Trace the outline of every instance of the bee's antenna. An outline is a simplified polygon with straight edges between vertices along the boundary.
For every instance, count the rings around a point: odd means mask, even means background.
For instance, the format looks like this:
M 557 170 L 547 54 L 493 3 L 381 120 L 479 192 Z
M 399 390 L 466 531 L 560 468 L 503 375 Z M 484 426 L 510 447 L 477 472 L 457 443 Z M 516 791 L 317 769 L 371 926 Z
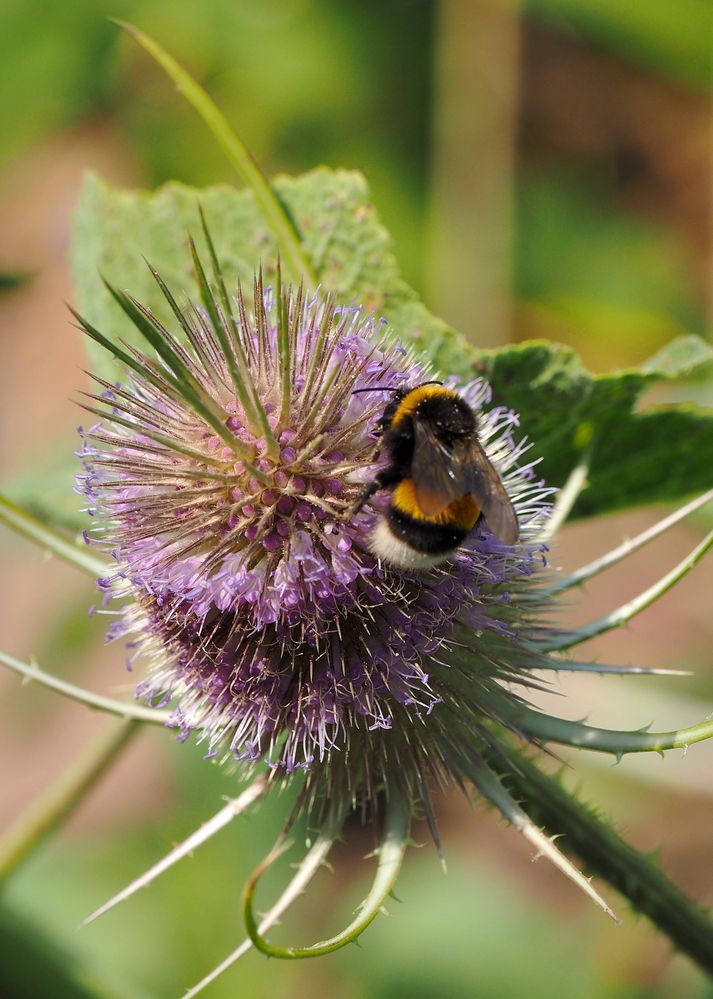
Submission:
M 360 389 L 352 390 L 351 394 L 355 394 L 371 392 L 398 392 L 403 390 L 399 387 L 393 386 L 373 386 L 375 387 L 358 388 Z
M 395 386 L 374 386 L 352 390 L 352 394 L 356 394 L 370 392 L 402 392 L 404 395 L 413 390 Z M 424 385 L 433 384 L 443 385 L 443 381 L 434 379 L 423 382 L 413 388 L 419 388 Z

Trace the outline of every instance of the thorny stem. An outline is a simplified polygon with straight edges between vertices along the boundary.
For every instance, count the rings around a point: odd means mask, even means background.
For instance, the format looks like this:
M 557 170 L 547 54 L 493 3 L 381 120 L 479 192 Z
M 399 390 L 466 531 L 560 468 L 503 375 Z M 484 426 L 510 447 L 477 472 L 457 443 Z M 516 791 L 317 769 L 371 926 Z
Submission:
M 546 828 L 551 835 L 560 834 L 559 844 L 568 853 L 576 855 L 590 872 L 606 880 L 625 897 L 636 911 L 648 917 L 661 932 L 667 935 L 680 950 L 701 966 L 709 975 L 713 974 L 713 921 L 707 913 L 678 888 L 648 856 L 628 845 L 608 823 L 604 822 L 563 788 L 555 778 L 544 774 L 524 755 L 501 745 L 499 752 L 488 751 L 488 763 L 507 783 L 532 819 Z
M 500 812 L 528 841 L 537 851 L 538 855 L 543 855 L 566 875 L 608 915 L 616 922 L 619 922 L 617 916 L 593 887 L 590 882 L 565 856 L 554 843 L 537 825 L 529 812 L 522 809 L 510 794 L 494 771 L 485 762 L 471 764 L 469 775 L 480 793 L 490 801 Z
M 170 719 L 170 712 L 141 705 L 112 699 L 93 693 L 59 678 L 42 670 L 34 663 L 26 664 L 0 651 L 0 663 L 24 677 L 26 681 L 36 682 L 66 697 L 95 709 L 118 716 L 124 720 L 167 725 Z
M 137 891 L 150 883 L 157 877 L 213 836 L 239 815 L 245 812 L 267 789 L 267 776 L 261 775 L 236 798 L 229 800 L 225 807 L 221 810 L 158 862 L 96 910 L 82 922 L 81 926 L 86 926 L 118 904 L 127 899 Z
M 356 940 L 378 915 L 395 884 L 408 843 L 408 835 L 411 817 L 411 802 L 406 794 L 393 793 L 388 804 L 383 839 L 378 851 L 379 860 L 373 884 L 356 917 L 341 933 L 309 947 L 277 947 L 266 940 L 262 933 L 253 909 L 253 901 L 257 882 L 276 858 L 275 850 L 271 853 L 250 878 L 246 885 L 243 896 L 243 916 L 247 932 L 254 946 L 268 956 L 289 959 L 311 958 L 331 953 Z
M 56 831 L 84 800 L 141 728 L 138 721 L 131 719 L 110 725 L 89 748 L 79 761 L 69 767 L 54 785 L 50 788 L 21 816 L 0 841 L 0 883 L 4 882 L 52 833 Z
M 625 624 L 639 613 L 653 604 L 669 590 L 692 569 L 693 569 L 713 545 L 713 531 L 710 531 L 694 550 L 668 573 L 650 587 L 631 600 L 622 605 L 613 612 L 570 631 L 562 632 L 549 641 L 537 644 L 541 651 L 556 651 L 570 648 Z
M 585 565 L 559 580 L 545 591 L 545 595 L 552 596 L 570 588 L 584 583 L 619 562 L 644 546 L 708 503 L 713 499 L 713 490 L 710 490 L 672 513 L 633 538 L 625 541 L 604 555 Z
M 312 287 L 318 284 L 314 269 L 300 242 L 300 237 L 285 210 L 248 150 L 233 131 L 222 113 L 206 92 L 179 64 L 176 60 L 151 38 L 131 24 L 114 18 L 116 24 L 134 38 L 138 43 L 162 68 L 174 83 L 177 89 L 194 108 L 213 135 L 244 182 L 251 188 L 266 221 L 274 233 L 284 259 L 288 261 L 296 279 L 304 278 Z
M 84 545 L 68 539 L 61 533 L 38 520 L 25 510 L 0 494 L 0 522 L 16 533 L 26 538 L 94 578 L 106 576 L 111 572 L 109 565 L 91 555 Z
M 713 717 L 687 728 L 667 732 L 627 731 L 612 730 L 590 726 L 580 722 L 562 719 L 522 705 L 515 705 L 506 698 L 497 698 L 498 716 L 510 722 L 519 733 L 547 742 L 553 742 L 615 755 L 619 758 L 626 754 L 646 752 L 662 752 L 674 749 L 686 749 L 691 745 L 713 737 Z

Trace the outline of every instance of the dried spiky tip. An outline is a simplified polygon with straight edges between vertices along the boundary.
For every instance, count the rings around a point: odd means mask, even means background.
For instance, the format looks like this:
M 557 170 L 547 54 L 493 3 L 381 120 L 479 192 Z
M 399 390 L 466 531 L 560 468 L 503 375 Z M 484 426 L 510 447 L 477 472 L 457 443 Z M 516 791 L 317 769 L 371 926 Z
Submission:
M 183 331 L 179 342 L 133 299 L 112 289 L 115 299 L 159 356 L 113 346 L 85 321 L 82 326 L 132 369 L 121 386 L 103 382 L 89 407 L 102 421 L 83 433 L 81 490 L 99 515 L 93 538 L 111 549 L 119 567 L 114 578 L 100 582 L 109 594 L 130 598 L 112 633 L 149 657 L 150 668 L 138 691 L 152 702 L 175 702 L 175 722 L 184 735 L 198 729 L 212 756 L 265 762 L 290 772 L 313 765 L 352 793 L 377 786 L 389 766 L 408 770 L 407 781 L 421 788 L 428 775 L 460 775 L 461 732 L 470 742 L 482 719 L 477 693 L 525 679 L 534 659 L 528 641 L 533 602 L 517 597 L 545 560 L 536 536 L 547 510 L 547 491 L 530 464 L 518 464 L 527 446 L 513 443 L 516 415 L 501 408 L 488 410 L 489 388 L 479 380 L 458 389 L 479 414 L 481 440 L 510 492 L 521 524 L 521 543 L 508 548 L 480 527 L 447 563 L 428 571 L 400 572 L 379 563 L 369 551 L 368 535 L 390 498 L 382 493 L 350 520 L 342 515 L 374 471 L 378 420 L 390 396 L 356 390 L 414 386 L 434 375 L 396 342 L 383 323 L 366 317 L 360 309 L 337 307 L 319 295 L 265 291 L 258 280 L 251 309 L 242 296 L 213 295 L 198 262 L 205 309 L 181 308 L 156 276 Z

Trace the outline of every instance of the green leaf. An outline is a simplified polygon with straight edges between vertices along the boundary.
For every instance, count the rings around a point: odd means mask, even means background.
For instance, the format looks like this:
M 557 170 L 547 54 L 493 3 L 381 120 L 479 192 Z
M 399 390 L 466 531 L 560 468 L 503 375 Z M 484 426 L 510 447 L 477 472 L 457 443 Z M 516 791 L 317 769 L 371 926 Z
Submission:
M 534 442 L 534 452 L 544 456 L 539 468 L 546 481 L 561 486 L 587 446 L 592 446 L 588 486 L 575 506 L 574 515 L 586 516 L 631 506 L 679 498 L 710 487 L 713 483 L 713 412 L 690 405 L 636 409 L 643 390 L 663 379 L 685 376 L 713 359 L 711 348 L 697 336 L 679 337 L 642 367 L 598 376 L 588 373 L 572 350 L 544 341 L 534 341 L 497 351 L 484 352 L 478 368 L 493 386 L 494 401 L 519 411 L 523 429 Z
M 273 185 L 304 235 L 306 250 L 326 291 L 335 292 L 342 302 L 356 301 L 386 318 L 404 341 L 422 348 L 442 372 L 468 378 L 481 374 L 492 383 L 495 401 L 519 412 L 523 431 L 533 442 L 532 456 L 542 455 L 541 475 L 554 485 L 562 485 L 586 448 L 593 446 L 589 484 L 574 510 L 580 515 L 599 513 L 622 507 L 674 499 L 713 486 L 713 413 L 688 406 L 639 410 L 641 393 L 658 381 L 686 376 L 713 358 L 709 345 L 694 335 L 677 338 L 642 367 L 598 376 L 588 373 L 573 350 L 545 341 L 533 341 L 495 351 L 478 351 L 427 309 L 401 277 L 389 236 L 375 214 L 364 177 L 357 173 L 320 168 L 298 178 L 278 177 Z M 238 277 L 250 288 L 255 268 L 262 263 L 268 281 L 275 282 L 276 246 L 251 193 L 220 185 L 200 191 L 172 183 L 151 194 L 116 190 L 92 174 L 86 180 L 76 220 L 73 264 L 80 310 L 108 338 L 140 342 L 100 280 L 99 272 L 152 310 L 155 316 L 175 331 L 175 317 L 141 256 L 149 258 L 181 303 L 183 296 L 201 300 L 187 238 L 190 230 L 204 259 L 208 257 L 197 208 L 201 201 L 229 291 Z M 122 373 L 105 351 L 89 343 L 94 368 L 113 381 Z
M 640 371 L 645 374 L 673 379 L 691 374 L 702 366 L 710 363 L 713 356 L 710 346 L 700 337 L 692 335 L 678 337 L 640 366 Z
M 104 335 L 140 344 L 104 287 L 98 272 L 150 308 L 159 320 L 174 328 L 172 314 L 142 258 L 151 261 L 181 303 L 185 294 L 197 302 L 201 301 L 188 244 L 188 233 L 193 236 L 203 261 L 209 260 L 197 207 L 202 206 L 230 292 L 238 278 L 250 289 L 255 269 L 262 263 L 268 281 L 274 281 L 277 247 L 251 192 L 221 185 L 199 191 L 173 182 L 150 194 L 115 189 L 91 173 L 86 179 L 76 217 L 73 268 L 79 309 Z M 424 347 L 441 370 L 467 375 L 476 353 L 442 321 L 431 315 L 401 277 L 388 234 L 378 220 L 361 173 L 320 168 L 297 178 L 279 177 L 272 184 L 304 235 L 306 252 L 314 264 L 323 288 L 347 302 L 354 300 L 385 316 L 403 338 Z M 114 380 L 122 372 L 100 347 L 88 346 L 95 370 Z

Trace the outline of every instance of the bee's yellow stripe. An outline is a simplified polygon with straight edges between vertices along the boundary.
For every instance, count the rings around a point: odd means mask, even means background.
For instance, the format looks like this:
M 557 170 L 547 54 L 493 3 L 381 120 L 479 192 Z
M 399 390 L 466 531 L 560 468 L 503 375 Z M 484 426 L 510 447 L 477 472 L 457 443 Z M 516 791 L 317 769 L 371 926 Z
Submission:
M 429 398 L 436 396 L 454 398 L 458 394 L 438 384 L 428 384 L 416 388 L 407 393 L 400 402 L 390 424 L 396 426 L 412 416 L 420 403 Z
M 480 509 L 474 499 L 468 495 L 454 501 L 437 514 L 433 515 L 428 515 L 422 512 L 416 499 L 413 481 L 409 479 L 403 479 L 395 488 L 392 494 L 392 502 L 396 510 L 419 522 L 453 527 L 468 531 L 474 527 L 480 514 Z

